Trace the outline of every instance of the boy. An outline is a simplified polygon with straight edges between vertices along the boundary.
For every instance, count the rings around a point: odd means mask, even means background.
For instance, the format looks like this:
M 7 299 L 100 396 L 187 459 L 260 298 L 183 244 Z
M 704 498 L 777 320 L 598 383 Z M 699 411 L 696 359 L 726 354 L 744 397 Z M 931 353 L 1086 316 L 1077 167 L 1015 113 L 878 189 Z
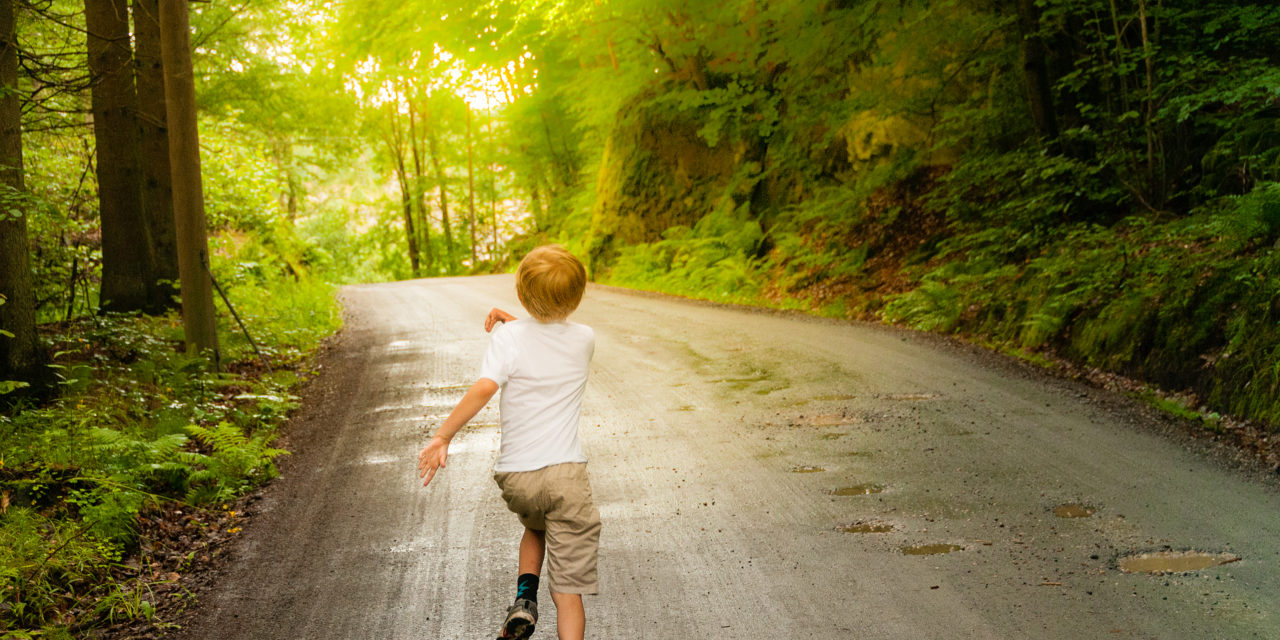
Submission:
M 556 613 L 559 640 L 583 640 L 586 619 L 581 595 L 598 593 L 596 564 L 600 522 L 592 497 L 578 431 L 580 407 L 595 342 L 592 328 L 566 320 L 577 307 L 585 290 L 586 274 L 582 263 L 562 247 L 553 245 L 536 248 L 521 261 L 516 274 L 518 299 L 534 319 L 521 321 L 496 308 L 486 318 L 485 329 L 493 333 L 479 377 L 419 455 L 419 472 L 426 485 L 445 464 L 449 441 L 500 389 L 501 445 L 494 472 L 504 500 L 525 527 L 520 544 L 516 599 L 503 624 L 500 638 L 529 638 L 537 620 L 537 589 L 544 556 L 548 557 L 549 586 Z

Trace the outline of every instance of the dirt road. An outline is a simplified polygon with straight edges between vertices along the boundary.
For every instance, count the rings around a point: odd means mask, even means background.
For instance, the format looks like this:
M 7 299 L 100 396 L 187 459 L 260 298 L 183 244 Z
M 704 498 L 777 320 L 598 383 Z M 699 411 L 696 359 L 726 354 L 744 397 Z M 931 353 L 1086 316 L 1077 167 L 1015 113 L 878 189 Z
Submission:
M 735 310 L 592 287 L 575 319 L 596 327 L 597 345 L 581 428 L 604 529 L 600 546 L 602 595 L 588 599 L 588 637 L 675 640 L 714 638 L 1280 638 L 1280 491 L 1127 417 L 1142 414 L 1129 404 L 932 338 L 886 329 Z M 415 476 L 416 452 L 475 377 L 487 339 L 481 321 L 493 305 L 521 314 L 510 275 L 348 287 L 343 292 L 349 322 L 289 431 L 294 454 L 244 533 L 233 562 L 182 637 L 195 639 L 492 638 L 513 592 L 518 522 L 504 509 L 490 476 L 498 442 L 496 402 L 454 441 L 447 469 L 425 490 Z M 1231 563 L 1173 576 L 1122 573 L 1120 558 L 1166 548 L 1219 553 Z M 543 585 L 544 620 L 534 638 L 554 638 L 554 615 Z M 918 545 L 952 545 L 950 554 L 910 555 L 903 550 Z M 1069 502 L 1086 506 L 1077 518 L 1057 517 L 1053 509 Z

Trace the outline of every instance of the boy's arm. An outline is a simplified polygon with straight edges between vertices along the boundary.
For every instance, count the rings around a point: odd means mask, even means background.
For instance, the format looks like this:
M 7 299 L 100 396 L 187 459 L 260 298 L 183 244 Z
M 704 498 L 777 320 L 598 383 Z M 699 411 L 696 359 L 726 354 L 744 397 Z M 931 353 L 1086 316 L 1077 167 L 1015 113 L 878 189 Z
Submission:
M 481 410 L 499 389 L 498 383 L 486 378 L 482 378 L 472 386 L 437 430 L 435 434 L 420 453 L 418 466 L 420 477 L 425 477 L 423 486 L 427 485 L 433 478 L 437 470 L 445 467 L 449 442 L 460 429 Z
M 493 308 L 486 317 L 485 328 L 486 332 L 491 332 L 495 325 L 500 322 L 509 322 L 518 319 L 507 312 L 497 308 Z

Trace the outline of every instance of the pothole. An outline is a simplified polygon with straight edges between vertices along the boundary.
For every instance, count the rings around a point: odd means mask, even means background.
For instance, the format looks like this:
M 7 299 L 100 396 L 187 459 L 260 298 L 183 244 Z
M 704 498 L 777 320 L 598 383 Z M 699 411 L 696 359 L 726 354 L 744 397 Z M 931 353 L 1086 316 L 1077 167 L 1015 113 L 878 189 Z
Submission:
M 809 415 L 801 415 L 791 422 L 793 426 L 814 426 L 823 427 L 847 425 L 856 422 L 855 418 L 839 413 L 833 413 L 829 414 Z
M 1239 561 L 1241 557 L 1228 553 L 1214 554 L 1195 551 L 1163 551 L 1138 554 L 1122 558 L 1118 562 L 1120 570 L 1126 573 L 1179 573 L 1195 571 Z
M 1067 503 L 1056 506 L 1053 510 L 1053 514 L 1057 517 L 1062 518 L 1087 518 L 1093 516 L 1096 512 L 1096 508 L 1089 505 L 1077 503 Z
M 812 398 L 811 401 L 820 402 L 826 402 L 847 401 L 855 399 L 856 396 L 849 394 L 831 394 L 827 395 L 822 395 Z
M 952 544 L 926 544 L 903 547 L 901 551 L 905 555 L 934 555 L 945 554 L 963 550 L 963 546 Z
M 921 401 L 939 398 L 939 394 L 933 393 L 899 393 L 897 394 L 888 394 L 881 396 L 884 400 L 901 401 Z
M 823 467 L 808 465 L 799 465 L 791 468 L 789 472 L 796 473 L 815 473 L 824 472 L 827 470 Z
M 873 483 L 864 483 L 862 484 L 829 490 L 827 493 L 834 496 L 855 496 L 876 494 L 884 492 L 885 486 Z
M 887 523 L 877 522 L 857 522 L 838 526 L 836 530 L 846 533 L 886 533 L 894 530 L 893 525 Z

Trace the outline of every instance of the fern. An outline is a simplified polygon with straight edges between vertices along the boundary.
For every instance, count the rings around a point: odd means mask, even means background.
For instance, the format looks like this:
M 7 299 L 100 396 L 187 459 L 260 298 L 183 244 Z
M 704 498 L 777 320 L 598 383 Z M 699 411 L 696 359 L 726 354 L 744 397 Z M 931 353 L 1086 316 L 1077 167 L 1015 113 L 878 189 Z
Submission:
M 186 430 L 197 440 L 213 452 L 199 458 L 189 457 L 189 461 L 204 467 L 188 476 L 189 487 L 187 495 L 188 501 L 200 503 L 229 499 L 260 482 L 270 479 L 277 474 L 273 459 L 288 452 L 268 446 L 272 436 L 263 432 L 249 437 L 238 427 L 225 421 L 211 428 L 198 425 L 189 425 Z

